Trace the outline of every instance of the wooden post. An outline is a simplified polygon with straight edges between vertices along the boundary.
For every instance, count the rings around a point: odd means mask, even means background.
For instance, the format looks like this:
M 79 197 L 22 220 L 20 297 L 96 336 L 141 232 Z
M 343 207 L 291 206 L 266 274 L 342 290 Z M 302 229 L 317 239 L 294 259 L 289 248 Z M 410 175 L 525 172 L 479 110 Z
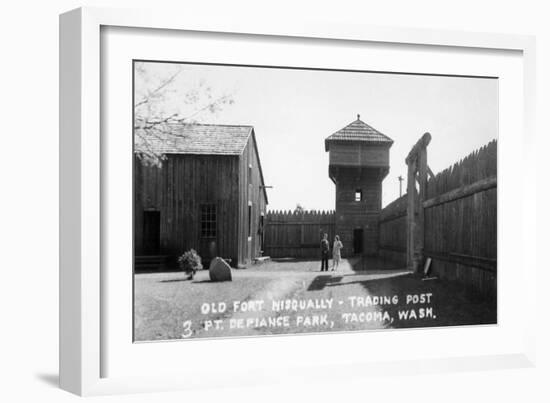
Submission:
M 408 167 L 407 190 L 407 267 L 413 271 L 418 271 L 423 259 L 424 239 L 424 209 L 423 204 L 427 197 L 428 166 L 427 161 L 427 147 L 431 140 L 431 134 L 425 133 L 412 148 L 405 161 Z M 416 188 L 416 183 L 417 179 L 419 183 L 419 190 L 417 195 Z
M 416 205 L 415 200 L 415 195 L 416 191 L 415 186 L 416 161 L 411 161 L 407 161 L 408 166 L 407 187 L 407 266 L 410 270 L 414 269 L 414 264 L 415 220 L 415 209 Z
M 419 173 L 419 188 L 417 225 L 417 242 L 415 250 L 416 258 L 416 268 L 419 269 L 422 264 L 424 255 L 424 231 L 425 227 L 423 202 L 426 200 L 427 196 L 428 167 L 427 164 L 427 149 L 424 145 L 419 151 L 418 159 L 419 165 L 418 169 Z

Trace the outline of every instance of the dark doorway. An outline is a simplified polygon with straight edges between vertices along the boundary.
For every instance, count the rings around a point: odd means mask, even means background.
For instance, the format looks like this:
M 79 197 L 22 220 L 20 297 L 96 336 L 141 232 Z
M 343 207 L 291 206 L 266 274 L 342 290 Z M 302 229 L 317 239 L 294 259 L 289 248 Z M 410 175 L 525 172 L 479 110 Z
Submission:
M 160 211 L 144 211 L 143 242 L 145 255 L 158 255 L 160 250 Z
M 353 246 L 354 254 L 361 254 L 363 251 L 363 229 L 354 229 L 353 232 Z

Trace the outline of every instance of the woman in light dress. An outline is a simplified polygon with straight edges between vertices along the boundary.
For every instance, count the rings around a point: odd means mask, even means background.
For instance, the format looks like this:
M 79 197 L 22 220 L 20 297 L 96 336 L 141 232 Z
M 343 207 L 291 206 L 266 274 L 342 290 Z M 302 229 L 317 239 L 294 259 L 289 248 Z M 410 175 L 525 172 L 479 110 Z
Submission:
M 333 271 L 337 270 L 341 259 L 341 250 L 343 247 L 343 245 L 338 235 L 336 235 L 335 238 L 333 246 L 333 262 L 332 271 Z

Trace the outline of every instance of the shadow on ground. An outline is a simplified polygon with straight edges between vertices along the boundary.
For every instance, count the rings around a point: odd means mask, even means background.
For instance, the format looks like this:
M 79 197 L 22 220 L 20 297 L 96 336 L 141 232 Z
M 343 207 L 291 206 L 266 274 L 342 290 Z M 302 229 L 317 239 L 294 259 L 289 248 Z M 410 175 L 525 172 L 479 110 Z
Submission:
M 175 278 L 177 279 L 173 279 L 159 280 L 160 283 L 165 283 L 182 282 L 186 282 L 191 280 L 187 278 Z
M 306 291 L 319 291 L 324 289 L 325 287 L 339 283 L 343 278 L 343 276 L 323 275 L 316 276 L 313 281 L 312 281 Z
M 417 315 L 424 308 L 423 314 L 427 313 L 426 309 L 432 309 L 433 316 L 411 320 L 395 320 L 390 327 L 398 328 L 491 324 L 497 324 L 497 310 L 496 301 L 487 298 L 477 293 L 467 290 L 459 284 L 438 279 L 425 281 L 420 275 L 402 271 L 397 271 L 390 273 L 381 270 L 368 275 L 352 274 L 341 276 L 333 276 L 319 275 L 311 283 L 307 291 L 316 291 L 353 285 L 361 285 L 365 290 L 367 295 L 374 297 L 387 297 L 398 296 L 398 304 L 384 304 L 379 306 L 379 309 L 387 311 L 392 317 L 399 318 L 399 312 L 415 309 Z M 430 295 L 430 303 L 416 304 L 408 302 L 409 296 Z

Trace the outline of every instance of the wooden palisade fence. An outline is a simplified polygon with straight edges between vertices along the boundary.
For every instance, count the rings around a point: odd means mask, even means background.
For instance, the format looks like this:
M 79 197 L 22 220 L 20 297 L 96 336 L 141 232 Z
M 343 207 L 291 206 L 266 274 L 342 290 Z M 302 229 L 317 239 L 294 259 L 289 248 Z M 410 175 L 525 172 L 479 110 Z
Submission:
M 379 223 L 380 227 L 380 253 L 383 257 L 390 258 L 417 270 L 421 269 L 427 258 L 431 258 L 431 272 L 441 278 L 457 281 L 490 297 L 496 296 L 497 254 L 497 141 L 495 140 L 436 175 L 430 174 L 422 197 L 415 187 L 409 187 L 409 194 L 398 199 L 383 209 Z M 422 239 L 416 239 L 413 245 L 409 244 L 411 234 Z M 422 174 L 417 168 L 412 177 L 421 178 Z M 410 197 L 410 188 L 415 196 Z M 411 200 L 413 200 L 412 211 L 411 215 Z
M 269 211 L 266 216 L 265 235 L 265 247 L 264 254 L 274 258 L 282 258 L 286 257 L 301 258 L 319 258 L 320 254 L 320 244 L 321 234 L 326 233 L 329 235 L 329 239 L 334 239 L 335 223 L 334 211 L 307 211 L 303 212 L 279 211 Z
M 432 173 L 428 165 L 427 148 L 432 136 L 426 133 L 412 149 L 406 160 L 409 170 L 408 192 L 385 207 L 379 217 L 378 253 L 380 257 L 416 271 L 422 270 L 427 259 L 431 259 L 430 273 L 441 278 L 456 281 L 489 297 L 496 297 L 497 254 L 497 140 L 493 141 L 436 175 Z M 335 211 L 322 212 L 310 211 L 297 213 L 289 211 L 269 211 L 266 216 L 264 254 L 276 258 L 319 258 L 319 242 L 323 233 L 327 233 L 332 241 L 335 234 Z
M 379 222 L 379 254 L 383 259 L 391 260 L 404 267 L 407 265 L 407 196 L 406 194 L 387 205 L 381 212 Z
M 455 280 L 472 287 L 490 296 L 496 296 L 497 261 L 497 141 L 495 140 L 430 179 L 428 183 L 428 199 L 423 204 L 425 216 L 424 255 L 432 258 L 432 269 L 442 278 Z

